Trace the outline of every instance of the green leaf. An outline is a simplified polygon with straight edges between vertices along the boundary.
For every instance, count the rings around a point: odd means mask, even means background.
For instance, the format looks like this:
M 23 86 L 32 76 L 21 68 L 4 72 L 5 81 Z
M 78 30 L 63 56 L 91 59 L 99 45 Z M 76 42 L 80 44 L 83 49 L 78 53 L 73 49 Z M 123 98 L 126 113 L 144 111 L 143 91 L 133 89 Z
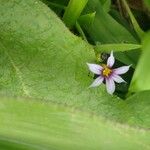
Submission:
M 123 43 L 127 43 L 127 44 L 131 43 L 133 44 L 137 44 L 139 39 L 137 36 L 133 36 L 136 34 L 131 33 L 122 25 L 118 22 L 109 14 L 105 11 L 102 5 L 99 1 L 100 0 L 90 0 L 88 2 L 85 10 L 84 13 L 89 13 L 95 11 L 96 11 L 96 14 L 92 25 L 85 24 L 81 23 L 82 28 L 89 34 L 94 44 L 95 43 L 99 42 L 102 44 Z M 121 54 L 118 54 L 117 59 L 126 64 L 133 64 L 133 66 L 136 66 L 136 62 L 132 61 L 135 57 L 136 53 L 132 53 L 128 52 L 127 51 L 128 55 Z M 124 59 L 122 59 L 122 55 L 123 55 Z M 135 59 L 138 60 L 138 57 Z
M 140 49 L 141 47 L 141 45 L 137 44 L 127 44 L 121 43 L 123 44 L 97 44 L 95 48 L 97 50 L 95 51 L 102 52 L 109 52 L 113 50 L 114 52 L 123 51 L 127 51 L 135 49 Z
M 122 12 L 119 12 L 122 10 L 118 11 L 114 8 L 110 10 L 109 14 L 120 24 L 124 27 L 136 38 L 137 38 L 138 41 L 140 41 L 140 39 L 137 35 L 133 27 L 131 27 L 131 24 L 130 24 L 128 19 L 124 17 L 123 16 Z M 121 5 L 119 1 L 118 5 Z
M 84 112 L 80 112 L 74 109 L 65 107 L 60 105 L 56 105 L 51 103 L 43 103 L 42 101 L 29 99 L 15 98 L 11 98 L 1 97 L 0 104 L 0 116 L 1 120 L 0 127 L 0 149 L 7 150 L 52 150 L 78 150 L 82 149 L 89 150 L 95 150 L 99 149 L 108 150 L 119 150 L 117 149 L 127 150 L 134 149 L 139 150 L 143 149 L 145 150 L 149 150 L 150 146 L 149 139 L 150 141 L 150 131 L 145 130 L 136 128 L 134 129 L 126 125 L 123 125 L 108 121 L 101 117 L 99 117 Z
M 128 121 L 128 124 L 133 125 L 135 124 L 134 120 L 135 122 L 136 120 L 136 124 L 141 125 L 143 124 L 143 120 L 144 122 L 144 123 L 148 125 L 149 124 L 150 126 L 150 113 L 148 112 L 149 110 L 150 101 L 148 101 L 150 97 L 150 91 L 142 91 L 144 92 L 139 92 L 131 96 L 126 100 L 126 104 L 127 104 L 125 109 L 127 109 L 126 116 L 128 116 L 127 123 Z
M 1 80 L 0 85 L 1 93 L 16 95 L 21 95 L 38 98 L 42 98 L 59 103 L 70 105 L 99 113 L 100 109 L 96 107 L 105 101 L 109 102 L 108 107 L 114 103 L 120 102 L 120 100 L 110 100 L 113 98 L 107 94 L 103 86 L 96 89 L 87 89 L 93 80 L 93 75 L 89 75 L 89 71 L 86 64 L 88 62 L 94 62 L 95 58 L 93 49 L 79 38 L 70 33 L 68 30 L 56 15 L 40 2 L 31 0 L 21 2 L 18 0 L 19 4 L 15 4 L 11 1 L 6 1 L 0 4 L 0 27 L 0 37 L 1 41 L 0 46 L 0 53 L 1 73 L 0 71 Z M 111 113 L 106 115 L 112 116 Z M 31 10 L 29 6 L 33 6 Z M 98 100 L 102 98 L 102 102 Z
M 141 50 L 136 50 L 138 49 L 129 51 L 119 52 L 115 53 L 115 57 L 121 62 L 123 62 L 128 65 L 131 65 L 132 63 L 132 68 L 135 68 L 138 62 L 141 52 Z
M 96 11 L 96 14 L 92 25 L 88 26 L 85 24 L 82 26 L 89 34 L 92 38 L 94 42 L 99 42 L 103 44 L 106 43 L 124 43 L 122 42 L 131 43 L 137 43 L 137 41 L 127 29 L 120 24 L 114 19 L 105 11 L 104 10 L 101 3 L 100 4 L 99 0 L 90 0 L 92 1 L 88 1 L 86 8 L 84 12 L 84 13 L 88 13 L 92 11 L 92 12 Z
M 150 63 L 149 59 L 150 53 L 150 33 L 148 33 L 145 37 L 142 44 L 142 53 L 138 64 L 135 71 L 132 81 L 130 88 L 131 93 L 132 92 L 135 92 L 147 90 L 150 90 L 150 73 L 149 69 Z

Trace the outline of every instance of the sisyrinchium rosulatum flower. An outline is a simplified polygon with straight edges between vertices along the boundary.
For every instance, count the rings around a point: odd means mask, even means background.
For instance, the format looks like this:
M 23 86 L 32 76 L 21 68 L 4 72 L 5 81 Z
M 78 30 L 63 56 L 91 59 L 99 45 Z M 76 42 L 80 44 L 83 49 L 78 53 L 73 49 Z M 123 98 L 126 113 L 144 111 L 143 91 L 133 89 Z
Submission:
M 92 72 L 98 76 L 90 86 L 91 87 L 96 87 L 100 85 L 105 81 L 107 91 L 109 94 L 113 94 L 115 90 L 115 82 L 117 83 L 121 83 L 126 81 L 119 75 L 125 74 L 129 69 L 131 65 L 127 66 L 123 66 L 118 68 L 113 69 L 113 66 L 115 62 L 115 59 L 113 55 L 113 51 L 112 51 L 108 59 L 107 60 L 107 64 L 103 64 L 101 65 L 97 64 L 93 64 L 87 63 L 88 66 L 90 71 Z

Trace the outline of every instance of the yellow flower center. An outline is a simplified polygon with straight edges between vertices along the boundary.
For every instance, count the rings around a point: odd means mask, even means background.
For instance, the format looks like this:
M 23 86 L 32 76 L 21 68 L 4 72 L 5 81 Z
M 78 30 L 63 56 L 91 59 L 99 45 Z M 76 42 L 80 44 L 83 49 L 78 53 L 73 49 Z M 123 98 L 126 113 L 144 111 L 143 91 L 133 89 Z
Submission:
M 103 68 L 102 75 L 108 77 L 112 72 L 113 71 L 104 64 L 102 65 L 104 69 Z

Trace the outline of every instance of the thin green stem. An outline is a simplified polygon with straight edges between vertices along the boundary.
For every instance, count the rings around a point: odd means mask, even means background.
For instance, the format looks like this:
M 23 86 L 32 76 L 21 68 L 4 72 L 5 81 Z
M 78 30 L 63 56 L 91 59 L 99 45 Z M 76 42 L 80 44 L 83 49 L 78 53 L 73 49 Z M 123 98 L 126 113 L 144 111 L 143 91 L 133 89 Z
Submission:
M 79 33 L 86 42 L 88 42 L 86 37 L 79 23 L 77 21 L 76 23 L 76 28 Z

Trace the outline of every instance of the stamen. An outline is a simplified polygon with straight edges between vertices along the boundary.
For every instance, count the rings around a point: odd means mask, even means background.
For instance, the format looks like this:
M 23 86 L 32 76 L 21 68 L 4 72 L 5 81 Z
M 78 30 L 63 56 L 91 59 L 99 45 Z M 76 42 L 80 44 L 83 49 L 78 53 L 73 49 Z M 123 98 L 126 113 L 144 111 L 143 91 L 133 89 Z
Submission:
M 109 68 L 104 64 L 102 65 L 104 69 L 103 69 L 102 73 L 104 77 L 105 76 L 108 77 L 112 72 L 113 71 Z

